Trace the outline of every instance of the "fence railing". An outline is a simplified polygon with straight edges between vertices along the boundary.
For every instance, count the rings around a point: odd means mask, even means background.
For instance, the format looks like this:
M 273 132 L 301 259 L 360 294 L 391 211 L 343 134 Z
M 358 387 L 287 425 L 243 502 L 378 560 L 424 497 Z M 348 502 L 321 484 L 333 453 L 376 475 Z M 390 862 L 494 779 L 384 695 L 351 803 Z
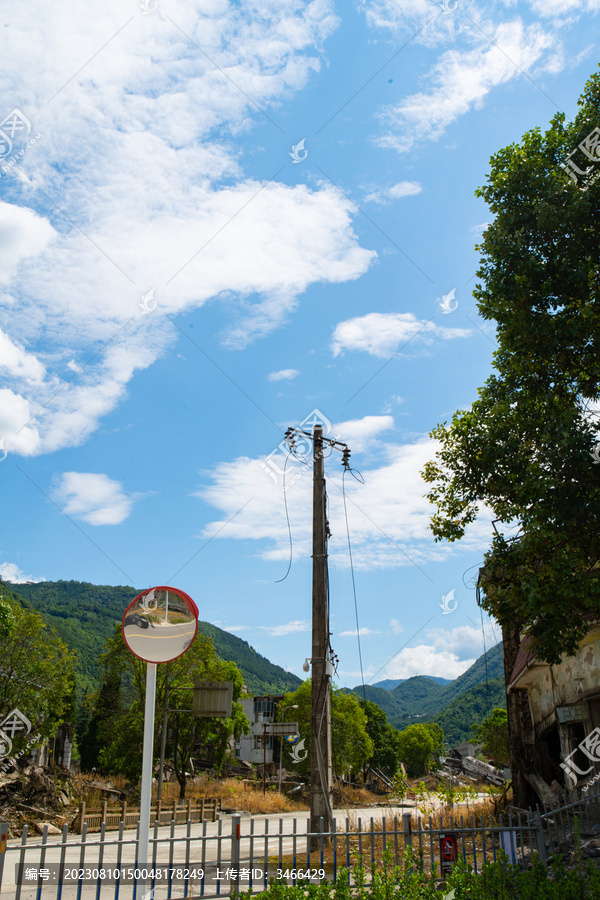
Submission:
M 24 825 L 20 839 L 7 840 L 8 825 L 0 825 L 0 893 L 21 900 L 23 890 L 36 889 L 36 900 L 82 900 L 83 886 L 92 884 L 95 899 L 137 900 L 152 888 L 154 897 L 213 897 L 225 894 L 266 889 L 271 880 L 281 878 L 291 884 L 315 883 L 325 878 L 334 883 L 340 876 L 353 882 L 347 871 L 362 865 L 368 883 L 372 871 L 386 859 L 389 866 L 409 867 L 418 863 L 427 872 L 443 873 L 460 859 L 477 871 L 504 852 L 512 864 L 522 869 L 529 866 L 536 852 L 542 861 L 562 847 L 573 832 L 576 817 L 582 837 L 600 822 L 600 784 L 594 791 L 551 809 L 543 807 L 524 815 L 479 818 L 477 825 L 473 816 L 422 818 L 409 812 L 365 819 L 334 819 L 332 831 L 310 831 L 310 820 L 291 816 L 243 817 L 236 813 L 227 824 L 225 820 L 194 822 L 190 816 L 180 825 L 173 817 L 167 827 L 155 820 L 147 858 L 138 847 L 137 835 L 127 835 L 123 818 L 118 824 L 118 836 L 108 835 L 108 814 L 100 825 L 100 834 L 88 839 L 90 829 L 84 819 L 81 835 L 71 836 L 65 824 L 60 837 L 49 837 L 46 825 L 41 837 L 31 835 Z M 188 804 L 177 812 L 192 811 Z
M 600 784 L 592 785 L 588 793 L 573 792 L 569 795 L 565 795 L 551 806 L 544 804 L 535 814 L 539 827 L 543 830 L 550 852 L 556 852 L 566 844 L 570 843 L 569 838 L 575 830 L 575 819 L 577 819 L 577 828 L 581 836 L 592 833 L 591 829 L 595 826 L 600 825 Z
M 390 866 L 409 866 L 418 859 L 426 871 L 439 871 L 461 859 L 477 870 L 504 850 L 514 864 L 524 869 L 534 852 L 545 853 L 543 826 L 538 822 L 510 817 L 476 825 L 473 816 L 466 823 L 463 816 L 445 826 L 441 820 L 414 818 L 409 812 L 399 817 L 334 820 L 332 831 L 311 832 L 309 819 L 302 821 L 295 817 L 263 818 L 233 815 L 230 828 L 224 827 L 224 820 L 194 824 L 189 818 L 183 826 L 172 821 L 167 828 L 155 822 L 147 861 L 140 856 L 136 836 L 129 837 L 120 821 L 118 837 L 107 836 L 106 822 L 101 825 L 100 834 L 89 840 L 86 822 L 78 839 L 73 839 L 64 825 L 61 837 L 49 838 L 46 826 L 41 837 L 30 840 L 26 825 L 19 840 L 5 841 L 5 853 L 0 852 L 0 892 L 21 900 L 23 889 L 36 888 L 36 900 L 65 900 L 63 895 L 81 900 L 83 886 L 91 883 L 96 899 L 135 900 L 152 888 L 155 896 L 175 897 L 208 896 L 266 889 L 272 879 L 282 878 L 290 884 L 316 883 L 324 878 L 334 882 L 354 866 L 362 865 L 368 883 L 372 869 L 386 856 Z
M 202 822 L 205 818 L 213 822 L 217 820 L 217 814 L 221 807 L 221 800 L 213 798 L 201 798 L 194 802 L 188 799 L 183 805 L 179 805 L 177 799 L 168 804 L 152 804 L 151 809 L 150 822 L 156 821 L 160 824 L 169 824 L 172 820 L 177 824 L 185 824 L 188 820 L 194 823 Z M 115 830 L 119 828 L 122 821 L 125 829 L 136 827 L 139 820 L 139 809 L 129 809 L 126 800 L 118 806 L 109 807 L 108 802 L 103 802 L 100 808 L 88 808 L 85 803 L 81 803 L 75 826 L 80 834 L 85 823 L 88 831 L 98 831 L 104 823 L 106 830 Z

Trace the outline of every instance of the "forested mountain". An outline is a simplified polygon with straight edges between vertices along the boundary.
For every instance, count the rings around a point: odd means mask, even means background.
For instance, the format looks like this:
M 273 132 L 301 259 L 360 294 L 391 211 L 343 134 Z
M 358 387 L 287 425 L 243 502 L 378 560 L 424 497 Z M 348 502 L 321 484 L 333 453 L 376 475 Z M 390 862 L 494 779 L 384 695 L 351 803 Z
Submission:
M 392 690 L 408 679 L 386 679 L 375 683 L 371 686 L 391 691 Z M 445 685 L 451 682 L 452 679 L 449 679 L 437 676 L 427 676 L 441 685 Z M 353 689 L 358 691 L 358 688 Z
M 470 725 L 481 722 L 489 708 L 505 707 L 502 647 L 501 643 L 487 652 L 487 672 L 488 686 L 486 695 L 486 661 L 482 655 L 465 673 L 452 681 L 439 677 L 420 676 L 399 680 L 388 679 L 365 687 L 366 699 L 376 703 L 386 714 L 391 725 L 401 729 L 412 723 L 435 721 L 442 726 L 447 741 L 452 745 L 470 737 Z M 49 626 L 53 627 L 68 646 L 76 650 L 79 658 L 77 681 L 79 692 L 94 691 L 98 686 L 97 658 L 102 652 L 107 638 L 112 637 L 126 607 L 139 591 L 129 586 L 106 586 L 74 581 L 59 581 L 24 584 L 0 583 L 0 593 L 40 613 Z M 213 639 L 217 653 L 221 659 L 234 661 L 241 670 L 250 693 L 281 693 L 296 689 L 301 680 L 255 651 L 246 641 L 207 622 L 198 622 L 199 630 Z M 358 686 L 352 691 L 359 697 L 363 696 L 363 686 Z
M 391 725 L 401 730 L 411 724 L 433 722 L 440 724 L 444 732 L 446 742 L 453 745 L 471 738 L 470 725 L 481 723 L 488 711 L 496 707 L 506 708 L 502 646 L 501 642 L 479 658 L 469 669 L 453 681 L 447 679 L 418 676 L 402 680 L 389 680 L 365 687 L 366 699 L 376 703 L 386 714 Z M 363 695 L 363 689 L 360 685 L 352 690 L 360 699 Z M 487 669 L 487 688 L 486 683 L 486 665 Z
M 442 727 L 445 740 L 451 746 L 474 738 L 470 728 L 471 724 L 480 724 L 489 712 L 495 708 L 506 708 L 505 678 L 501 676 L 491 679 L 486 685 L 485 681 L 465 691 L 447 705 L 433 720 Z
M 140 590 L 127 586 L 107 586 L 75 581 L 48 582 L 0 585 L 0 589 L 24 598 L 26 605 L 36 610 L 50 626 L 54 628 L 67 645 L 77 651 L 79 659 L 77 679 L 80 691 L 94 691 L 98 687 L 97 674 L 97 660 L 104 648 L 106 639 L 114 635 L 115 626 L 120 624 L 124 610 Z M 207 622 L 199 621 L 198 629 L 213 639 L 218 656 L 222 659 L 234 661 L 243 673 L 249 692 L 253 694 L 280 693 L 296 689 L 301 680 L 255 651 L 247 642 Z

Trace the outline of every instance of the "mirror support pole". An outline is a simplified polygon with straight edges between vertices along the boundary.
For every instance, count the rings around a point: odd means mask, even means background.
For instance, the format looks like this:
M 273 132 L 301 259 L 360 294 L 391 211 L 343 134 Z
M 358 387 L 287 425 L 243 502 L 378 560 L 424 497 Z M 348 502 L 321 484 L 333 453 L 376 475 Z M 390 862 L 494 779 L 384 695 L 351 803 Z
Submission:
M 148 866 L 149 861 L 149 840 L 152 785 L 152 772 L 154 733 L 154 723 L 156 688 L 157 670 L 157 663 L 147 662 L 144 728 L 142 770 L 137 865 L 143 868 Z M 143 896 L 145 889 L 145 884 L 138 882 L 138 888 Z

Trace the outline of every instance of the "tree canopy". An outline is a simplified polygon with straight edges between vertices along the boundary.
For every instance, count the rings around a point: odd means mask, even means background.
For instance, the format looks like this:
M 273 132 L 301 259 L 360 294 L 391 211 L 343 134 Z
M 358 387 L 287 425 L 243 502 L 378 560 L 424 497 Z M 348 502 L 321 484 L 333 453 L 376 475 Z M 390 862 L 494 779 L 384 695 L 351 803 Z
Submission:
M 168 732 L 167 757 L 172 761 L 183 796 L 191 757 L 198 752 L 210 759 L 219 771 L 228 753 L 230 735 L 236 738 L 250 727 L 239 700 L 244 678 L 235 663 L 218 659 L 212 639 L 199 632 L 187 651 L 175 660 L 157 666 L 155 733 L 155 756 L 159 751 L 159 737 L 163 719 L 162 712 L 168 691 Z M 107 772 L 123 774 L 136 781 L 141 773 L 146 664 L 133 655 L 124 643 L 119 625 L 113 638 L 109 640 L 100 661 L 103 676 L 102 685 L 94 699 L 94 712 L 82 745 L 82 761 L 87 769 L 96 761 Z M 233 681 L 233 702 L 231 718 L 195 718 L 192 714 L 193 685 L 196 680 Z
M 599 173 L 600 76 L 596 73 L 585 86 L 574 121 L 566 124 L 564 113 L 556 114 L 545 134 L 537 127 L 493 156 L 487 184 L 476 192 L 488 205 L 495 217 L 482 236 L 479 282 L 474 292 L 482 318 L 496 322 L 498 347 L 494 355 L 494 371 L 469 409 L 456 411 L 450 424 L 440 424 L 431 434 L 441 445 L 435 459 L 426 465 L 422 476 L 432 486 L 427 497 L 438 507 L 430 525 L 437 540 L 459 540 L 485 505 L 495 520 L 496 531 L 482 571 L 483 605 L 505 626 L 527 627 L 533 653 L 553 664 L 564 654 L 573 654 L 586 630 L 586 615 L 600 609 L 600 467 L 597 447 L 598 429 L 593 407 L 600 398 L 600 179 L 593 180 Z M 580 176 L 567 164 L 574 160 Z
M 497 761 L 508 763 L 510 758 L 508 724 L 507 712 L 503 709 L 494 708 L 481 724 L 472 726 L 475 739 L 483 743 L 483 753 Z
M 0 628 L 2 632 L 2 650 L 0 658 L 0 720 L 16 708 L 32 722 L 32 731 L 46 738 L 54 737 L 57 728 L 70 708 L 73 696 L 75 655 L 45 623 L 37 613 L 22 608 L 19 603 L 5 597 L 0 605 Z M 12 752 L 16 753 L 24 748 L 29 738 L 23 733 L 14 735 Z
M 366 730 L 373 743 L 373 753 L 367 763 L 392 778 L 398 770 L 398 731 L 388 723 L 386 713 L 371 701 L 362 699 L 358 701 L 366 716 Z
M 331 695 L 332 740 L 332 763 L 333 771 L 337 776 L 360 770 L 373 755 L 373 743 L 367 731 L 365 714 L 358 701 L 353 695 L 332 688 Z M 311 679 L 306 679 L 295 692 L 286 694 L 280 705 L 281 710 L 292 704 L 298 705 L 293 718 L 299 722 L 300 740 L 304 740 L 304 748 L 308 751 L 306 757 L 298 764 L 291 760 L 291 751 L 286 748 L 284 759 L 289 767 L 294 768 L 303 776 L 307 776 L 310 770 L 311 704 Z
M 412 724 L 399 733 L 398 740 L 399 754 L 399 760 L 405 764 L 408 775 L 413 778 L 426 774 L 427 770 L 434 769 L 438 767 L 440 757 L 443 751 L 443 732 L 439 725 L 432 723 L 427 724 Z

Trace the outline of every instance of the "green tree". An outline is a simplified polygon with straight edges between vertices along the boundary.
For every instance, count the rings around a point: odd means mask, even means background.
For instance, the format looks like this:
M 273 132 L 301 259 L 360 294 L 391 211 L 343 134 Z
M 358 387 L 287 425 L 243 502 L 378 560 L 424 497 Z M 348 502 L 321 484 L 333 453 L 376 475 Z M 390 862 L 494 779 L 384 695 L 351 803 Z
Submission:
M 433 741 L 433 746 L 432 755 L 428 765 L 430 769 L 435 770 L 439 768 L 441 759 L 444 755 L 444 732 L 442 728 L 438 723 L 433 722 L 431 723 L 424 723 L 426 728 L 430 731 Z
M 98 768 L 100 763 L 99 756 L 101 749 L 109 745 L 114 737 L 112 730 L 113 726 L 123 714 L 123 706 L 121 696 L 121 673 L 110 670 L 106 672 L 106 680 L 95 695 L 88 699 L 94 706 L 88 719 L 87 727 L 80 740 L 79 746 L 82 771 L 90 771 L 94 768 Z
M 358 701 L 353 695 L 332 688 L 332 765 L 334 774 L 339 776 L 360 770 L 373 753 L 373 743 L 367 731 L 366 716 Z M 306 679 L 295 692 L 286 694 L 281 704 L 281 708 L 297 703 L 298 707 L 293 718 L 298 721 L 301 740 L 307 753 L 302 761 L 296 763 L 292 757 L 293 751 L 285 747 L 284 752 L 287 766 L 295 769 L 304 777 L 308 777 L 310 770 L 311 713 L 311 679 Z
M 482 236 L 480 283 L 474 292 L 482 318 L 498 324 L 494 371 L 469 409 L 456 411 L 450 424 L 442 423 L 431 433 L 441 444 L 435 459 L 426 465 L 422 476 L 432 486 L 427 497 L 438 507 L 431 524 L 436 540 L 459 540 L 484 505 L 495 519 L 495 533 L 480 574 L 483 606 L 502 626 L 506 683 L 510 679 L 524 630 L 533 654 L 552 665 L 576 652 L 590 620 L 600 609 L 600 469 L 597 465 L 598 430 L 589 406 L 600 398 L 600 263 L 598 251 L 598 211 L 600 203 L 600 171 L 579 148 L 600 123 L 600 77 L 596 72 L 585 86 L 574 121 L 566 124 L 564 114 L 557 114 L 544 134 L 538 127 L 492 157 L 488 183 L 477 191 L 495 217 Z M 525 774 L 529 766 L 521 737 L 518 691 L 506 699 L 515 801 L 524 806 L 531 797 Z M 571 153 L 578 167 L 590 170 L 576 182 L 563 169 Z
M 398 731 L 388 723 L 386 714 L 379 706 L 371 701 L 360 699 L 359 703 L 366 716 L 366 730 L 373 743 L 373 753 L 367 764 L 381 771 L 390 777 L 394 776 L 398 768 Z
M 165 696 L 168 689 L 168 734 L 167 753 L 173 764 L 183 799 L 191 760 L 196 751 L 211 759 L 217 770 L 221 769 L 227 755 L 230 736 L 236 738 L 249 729 L 249 724 L 239 700 L 244 678 L 235 663 L 218 659 L 211 639 L 198 631 L 193 643 L 183 655 L 172 661 L 157 666 L 155 732 L 155 756 L 159 751 L 159 740 Z M 100 661 L 103 673 L 103 685 L 97 694 L 93 716 L 83 744 L 86 749 L 99 746 L 98 761 L 103 770 L 124 775 L 136 781 L 141 773 L 146 665 L 129 651 L 123 640 L 121 628 L 117 627 L 113 638 L 109 640 Z M 192 715 L 193 684 L 195 680 L 233 681 L 233 701 L 231 718 L 197 718 Z
M 411 724 L 401 731 L 398 738 L 399 748 L 399 760 L 405 764 L 408 775 L 413 778 L 422 776 L 429 770 L 437 767 L 440 750 L 443 745 L 443 733 L 438 725 Z
M 2 606 L 9 609 L 4 616 L 5 627 L 0 660 L 0 718 L 17 708 L 32 722 L 32 732 L 44 738 L 54 738 L 56 729 L 70 709 L 73 695 L 75 656 L 57 636 L 55 632 L 48 628 L 37 613 L 24 609 L 17 603 L 5 599 Z M 12 753 L 17 754 L 32 739 L 21 733 L 13 737 Z
M 483 235 L 479 285 L 474 292 L 482 318 L 496 321 L 498 346 L 494 359 L 495 372 L 486 382 L 470 409 L 456 412 L 450 425 L 440 424 L 431 434 L 442 443 L 435 460 L 425 465 L 424 479 L 433 486 L 428 495 L 438 509 L 431 522 L 436 539 L 458 540 L 485 504 L 499 523 L 481 578 L 484 606 L 507 630 L 527 628 L 533 652 L 548 662 L 557 663 L 563 654 L 573 654 L 586 630 L 586 615 L 600 609 L 600 580 L 597 566 L 600 555 L 600 467 L 593 463 L 598 431 L 588 405 L 600 397 L 600 263 L 598 251 L 598 219 L 600 180 L 573 182 L 562 167 L 569 153 L 575 150 L 580 168 L 587 159 L 577 147 L 600 121 L 600 76 L 596 73 L 585 86 L 574 121 L 566 124 L 564 114 L 557 114 L 544 134 L 537 128 L 493 156 L 488 183 L 477 192 L 488 204 L 495 217 Z M 520 529 L 515 541 L 507 531 L 510 524 Z
M 6 597 L 0 595 L 0 639 L 7 637 L 14 626 L 14 616 L 12 610 L 12 605 Z
M 481 724 L 471 726 L 476 740 L 483 743 L 483 752 L 489 757 L 499 762 L 508 763 L 510 758 L 508 723 L 507 711 L 496 707 L 484 720 Z

